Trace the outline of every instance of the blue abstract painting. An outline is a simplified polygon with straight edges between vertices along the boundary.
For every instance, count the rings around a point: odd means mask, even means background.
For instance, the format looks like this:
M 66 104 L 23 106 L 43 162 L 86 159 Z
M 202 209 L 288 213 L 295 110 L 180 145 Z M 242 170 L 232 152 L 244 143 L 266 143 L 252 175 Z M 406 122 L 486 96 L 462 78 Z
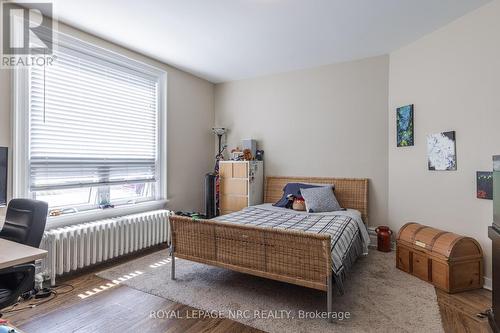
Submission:
M 414 124 L 413 105 L 407 105 L 397 109 L 397 147 L 401 147 L 412 146 L 414 145 Z

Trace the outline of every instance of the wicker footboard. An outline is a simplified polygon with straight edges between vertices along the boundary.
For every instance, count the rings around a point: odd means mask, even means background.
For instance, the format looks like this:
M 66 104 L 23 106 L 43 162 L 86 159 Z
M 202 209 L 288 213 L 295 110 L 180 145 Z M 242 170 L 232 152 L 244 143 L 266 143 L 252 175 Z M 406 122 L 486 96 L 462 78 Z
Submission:
M 331 312 L 332 298 L 332 260 L 330 252 L 330 236 L 323 234 L 314 234 L 294 231 L 255 227 L 208 220 L 194 220 L 186 217 L 170 216 L 172 244 L 172 278 L 175 279 L 175 257 L 229 269 L 240 272 L 320 290 L 327 291 L 328 295 L 328 312 Z

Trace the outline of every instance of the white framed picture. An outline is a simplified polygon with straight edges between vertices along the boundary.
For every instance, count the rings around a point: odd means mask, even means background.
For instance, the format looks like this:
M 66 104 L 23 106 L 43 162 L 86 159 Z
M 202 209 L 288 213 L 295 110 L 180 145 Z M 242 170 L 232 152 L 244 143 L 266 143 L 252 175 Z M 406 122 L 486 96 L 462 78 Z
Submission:
M 455 131 L 451 131 L 428 135 L 427 140 L 428 169 L 434 171 L 453 171 L 457 170 L 456 146 Z

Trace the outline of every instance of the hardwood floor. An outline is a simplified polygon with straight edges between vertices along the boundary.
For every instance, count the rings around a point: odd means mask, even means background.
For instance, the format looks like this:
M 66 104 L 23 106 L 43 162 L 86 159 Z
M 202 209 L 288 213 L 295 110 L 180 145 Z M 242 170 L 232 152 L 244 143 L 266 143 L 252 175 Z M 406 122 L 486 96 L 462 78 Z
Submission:
M 5 313 L 3 317 L 27 333 L 48 332 L 60 333 L 75 332 L 105 332 L 109 333 L 136 332 L 207 332 L 233 332 L 256 333 L 261 331 L 228 319 L 206 317 L 196 309 L 136 290 L 121 284 L 109 286 L 110 281 L 99 278 L 94 273 L 105 268 L 111 267 L 160 249 L 160 247 L 89 269 L 77 275 L 57 280 L 62 286 L 56 289 L 59 293 L 54 299 L 35 307 L 16 312 Z M 436 290 L 440 310 L 444 328 L 447 333 L 462 333 L 491 332 L 486 319 L 475 316 L 491 306 L 491 292 L 482 289 L 458 294 L 449 294 Z M 28 304 L 23 302 L 15 308 L 23 308 Z M 73 291 L 61 284 L 68 284 L 74 287 Z M 165 318 L 174 314 L 179 318 Z
M 492 293 L 485 289 L 481 289 L 453 294 L 448 294 L 440 290 L 436 289 L 436 293 L 444 329 L 448 333 L 479 333 L 492 332 L 489 326 L 487 318 L 481 318 L 477 315 L 491 307 Z
M 256 333 L 261 331 L 227 319 L 206 317 L 196 309 L 136 290 L 121 284 L 104 289 L 110 281 L 97 277 L 94 273 L 107 267 L 123 263 L 127 258 L 86 271 L 82 275 L 59 279 L 58 283 L 71 285 L 75 288 L 71 291 L 67 292 L 70 288 L 66 286 L 62 286 L 56 289 L 60 294 L 54 299 L 36 307 L 16 312 L 5 313 L 3 318 L 8 320 L 20 329 L 27 333 L 48 332 L 58 333 L 77 332 L 104 332 L 108 333 L 139 332 L 232 332 Z M 27 303 L 22 303 L 15 308 L 24 308 Z M 176 314 L 178 318 L 164 318 Z

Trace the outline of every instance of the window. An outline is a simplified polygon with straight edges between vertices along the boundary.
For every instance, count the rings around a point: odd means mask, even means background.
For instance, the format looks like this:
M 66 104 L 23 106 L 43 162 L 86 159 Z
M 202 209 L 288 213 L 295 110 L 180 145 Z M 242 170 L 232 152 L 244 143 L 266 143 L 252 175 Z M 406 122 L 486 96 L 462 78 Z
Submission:
M 160 148 L 165 142 L 165 117 L 163 97 L 165 73 L 156 69 L 64 35 L 58 35 L 54 63 L 46 66 L 32 66 L 28 69 L 18 71 L 16 88 L 18 97 L 17 117 L 18 133 L 28 133 L 16 143 L 18 147 L 19 166 L 24 170 L 24 176 L 15 187 L 26 196 L 48 202 L 50 210 L 58 214 L 71 213 L 156 200 L 165 199 L 165 156 Z M 20 147 L 24 143 L 25 148 Z

